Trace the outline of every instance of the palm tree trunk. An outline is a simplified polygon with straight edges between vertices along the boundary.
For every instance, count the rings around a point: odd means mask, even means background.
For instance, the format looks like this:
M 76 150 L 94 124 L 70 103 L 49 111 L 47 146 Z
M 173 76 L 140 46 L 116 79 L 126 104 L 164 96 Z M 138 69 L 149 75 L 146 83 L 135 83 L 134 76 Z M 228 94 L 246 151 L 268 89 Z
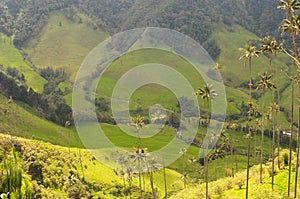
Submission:
M 141 162 L 139 156 L 138 159 L 138 168 L 139 172 L 138 170 L 139 174 L 138 177 L 139 175 L 139 184 L 140 194 L 140 198 L 143 198 L 143 192 L 142 194 L 143 189 L 142 191 L 142 186 L 141 171 Z
M 217 178 L 216 173 L 217 172 L 216 167 L 216 158 L 214 161 L 214 180 L 216 181 Z
M 288 181 L 288 197 L 290 197 L 290 187 L 291 181 L 292 163 L 292 149 L 293 137 L 293 133 L 294 115 L 294 86 L 295 88 L 294 80 L 294 76 L 293 78 L 294 72 L 295 62 L 296 61 L 292 60 L 292 88 L 291 105 L 291 117 L 290 126 L 290 130 L 291 136 L 290 134 L 289 152 L 289 164 Z M 295 35 L 293 33 L 292 35 L 292 48 L 293 48 L 292 52 L 292 56 L 295 57 L 296 47 L 295 39 Z
M 297 189 L 298 181 L 299 165 L 299 155 L 300 139 L 300 129 L 298 126 L 297 139 L 297 151 L 296 162 L 295 177 L 294 193 L 294 198 L 297 198 Z M 300 106 L 298 109 L 298 124 L 300 124 Z M 300 88 L 300 85 L 299 86 Z
M 251 129 L 249 126 L 248 131 L 248 141 L 247 158 L 247 166 L 246 183 L 246 199 L 248 199 L 249 180 L 250 161 L 250 154 L 251 150 L 250 152 L 251 140 Z M 252 104 L 251 100 L 252 102 L 252 75 L 251 60 L 251 56 L 249 59 L 250 81 L 249 82 L 249 89 L 250 101 Z M 251 117 L 251 115 L 249 112 L 249 117 Z M 250 122 L 248 118 L 248 120 L 248 125 Z
M 298 107 L 298 124 L 297 141 L 297 149 L 296 164 L 295 177 L 294 194 L 294 198 L 298 197 L 297 196 L 297 189 L 298 181 L 299 165 L 299 154 L 300 150 L 299 152 L 300 142 L 300 130 L 299 126 L 300 122 L 300 104 L 298 101 L 299 106 Z M 298 95 L 300 95 L 300 85 L 298 82 Z M 298 71 L 298 76 L 297 78 L 299 82 L 300 77 L 300 73 Z
M 232 176 L 234 179 L 234 162 L 233 157 L 234 159 L 233 154 L 233 144 L 232 131 L 230 131 L 231 133 L 230 138 L 231 136 L 231 149 L 230 147 L 231 159 L 232 164 L 231 167 L 232 167 L 231 170 Z
M 274 182 L 275 168 L 275 164 L 274 166 L 275 162 L 274 163 L 275 155 L 275 145 L 274 147 L 275 143 L 275 128 L 274 123 L 275 125 L 275 119 L 273 115 L 273 126 L 272 141 L 272 175 L 271 173 L 272 177 L 272 190 L 274 190 Z
M 280 157 L 279 159 L 280 155 L 280 89 L 278 89 L 277 94 L 277 100 L 278 104 L 277 111 L 277 118 L 276 116 L 277 123 L 276 121 L 277 125 L 277 145 L 278 149 L 277 147 L 278 159 L 277 163 L 278 165 L 278 169 L 280 169 Z M 278 76 L 278 67 L 276 67 L 276 76 L 279 83 Z
M 260 153 L 260 183 L 262 183 L 263 178 L 262 174 L 263 176 L 263 171 L 262 167 L 263 161 L 263 153 L 264 137 L 264 89 L 263 87 L 262 94 L 262 118 L 261 133 L 261 138 Z
M 204 163 L 205 165 L 205 175 L 206 189 L 206 199 L 209 199 L 208 188 L 208 144 L 206 144 L 206 148 L 205 159 Z
M 247 137 L 248 141 L 247 156 L 247 169 L 246 184 L 246 199 L 248 199 L 248 195 L 249 183 L 249 178 L 250 162 L 250 154 L 251 138 L 251 131 L 248 135 L 248 139 Z
M 274 190 L 274 177 L 275 171 L 274 173 L 275 166 L 274 168 L 275 161 L 274 163 L 275 153 L 275 130 L 276 132 L 275 125 L 275 114 L 274 109 L 276 108 L 275 105 L 275 92 L 276 91 L 272 90 L 272 114 L 272 141 L 271 145 L 272 161 L 272 169 L 271 173 L 272 181 L 272 190 Z M 272 56 L 270 53 L 269 57 L 270 73 L 272 75 L 273 75 L 272 62 Z
M 167 190 L 167 186 L 166 173 L 165 165 L 164 164 L 163 170 L 164 180 L 164 184 L 165 194 L 164 198 L 167 198 L 168 194 Z
M 254 133 L 254 165 L 256 165 L 256 161 L 257 151 L 257 130 L 255 130 Z
M 156 199 L 156 195 L 154 187 L 153 175 L 153 171 L 151 170 L 149 174 L 150 174 L 150 182 L 152 194 L 152 198 L 155 199 Z

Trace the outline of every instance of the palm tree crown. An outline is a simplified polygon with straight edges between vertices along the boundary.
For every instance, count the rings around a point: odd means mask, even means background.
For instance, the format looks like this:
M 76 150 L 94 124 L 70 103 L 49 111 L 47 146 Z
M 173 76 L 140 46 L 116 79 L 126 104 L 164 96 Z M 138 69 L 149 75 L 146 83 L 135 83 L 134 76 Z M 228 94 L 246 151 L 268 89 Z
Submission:
M 261 41 L 263 43 L 261 44 L 260 51 L 263 53 L 267 53 L 269 57 L 269 59 L 271 55 L 275 55 L 278 50 L 279 50 L 279 46 L 276 40 L 274 39 L 276 38 L 272 38 L 269 36 L 264 37 Z
M 286 10 L 288 15 L 287 16 L 291 15 L 290 14 L 295 12 L 295 10 L 299 10 L 300 8 L 300 3 L 296 0 L 280 0 L 281 5 L 277 7 L 279 9 Z
M 240 59 L 245 59 L 244 66 L 246 69 L 248 59 L 250 61 L 252 57 L 258 57 L 259 53 L 259 51 L 257 51 L 255 46 L 251 43 L 247 43 L 245 47 L 246 48 L 240 48 L 238 49 L 244 53 L 239 59 L 242 60 Z
M 205 88 L 198 88 L 195 92 L 196 97 L 198 98 L 200 95 L 203 101 L 208 101 L 210 99 L 214 100 L 217 95 L 218 95 L 214 89 L 213 91 L 213 85 L 209 84 L 207 84 L 203 87 Z
M 263 73 L 265 74 L 259 75 L 261 79 L 255 84 L 257 87 L 257 89 L 265 91 L 267 89 L 274 89 L 272 88 L 276 89 L 275 83 L 274 85 L 271 81 L 272 75 L 268 75 L 268 73 L 267 72 Z

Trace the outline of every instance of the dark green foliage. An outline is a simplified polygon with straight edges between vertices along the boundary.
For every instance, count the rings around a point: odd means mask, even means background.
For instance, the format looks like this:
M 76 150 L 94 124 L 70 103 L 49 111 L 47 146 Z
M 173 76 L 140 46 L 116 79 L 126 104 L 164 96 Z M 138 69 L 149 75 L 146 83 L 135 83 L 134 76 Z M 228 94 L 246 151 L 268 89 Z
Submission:
M 30 163 L 28 169 L 28 174 L 31 175 L 32 179 L 32 180 L 36 180 L 38 183 L 42 183 L 43 181 L 43 174 L 42 172 L 43 166 L 38 160 L 34 160 L 36 161 Z
M 52 92 L 49 94 L 41 94 L 37 93 L 30 88 L 27 92 L 27 88 L 24 86 L 18 86 L 15 81 L 11 78 L 5 75 L 4 73 L 0 72 L 0 92 L 4 95 L 8 97 L 12 96 L 13 99 L 24 102 L 37 109 L 43 117 L 63 126 L 66 121 L 72 121 L 72 109 L 66 104 L 64 99 L 63 94 L 60 90 Z
M 110 109 L 110 102 L 108 101 L 104 98 L 96 98 L 95 101 L 95 106 L 98 108 L 96 109 L 102 112 L 108 112 Z
M 204 43 L 203 46 L 205 49 L 209 54 L 213 60 L 217 60 L 217 59 L 219 56 L 221 52 L 221 50 L 216 43 L 215 40 L 211 40 L 211 41 Z
M 277 30 L 278 25 L 281 20 L 282 12 L 276 9 L 276 2 L 272 0 L 260 1 L 250 0 L 246 0 L 244 4 L 237 0 L 211 1 L 182 0 L 174 1 L 149 1 L 143 0 L 139 1 L 125 0 L 116 0 L 112 1 L 102 0 L 91 0 L 87 2 L 82 0 L 67 0 L 63 1 L 49 0 L 45 1 L 35 0 L 30 1 L 16 0 L 9 0 L 4 3 L 0 4 L 0 30 L 10 36 L 15 32 L 14 44 L 20 48 L 29 38 L 38 34 L 46 23 L 50 12 L 57 10 L 63 10 L 67 18 L 71 20 L 75 20 L 74 15 L 77 9 L 85 14 L 92 19 L 89 24 L 95 29 L 100 28 L 104 29 L 112 34 L 137 27 L 142 27 L 151 26 L 162 27 L 176 30 L 188 35 L 197 41 L 203 43 L 207 41 L 217 23 L 222 23 L 230 25 L 237 23 L 248 29 L 260 35 L 267 33 L 272 33 Z M 210 50 L 214 59 L 217 57 L 217 51 Z M 83 21 L 78 19 L 79 23 Z M 64 25 L 58 22 L 60 26 Z

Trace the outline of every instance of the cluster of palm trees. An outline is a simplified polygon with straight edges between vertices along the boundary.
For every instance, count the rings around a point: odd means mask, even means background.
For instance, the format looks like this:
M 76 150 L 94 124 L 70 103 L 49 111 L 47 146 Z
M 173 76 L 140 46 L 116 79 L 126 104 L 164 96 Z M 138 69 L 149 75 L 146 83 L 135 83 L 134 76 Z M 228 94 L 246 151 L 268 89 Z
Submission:
M 267 36 L 261 39 L 260 43 L 248 42 L 245 47 L 240 49 L 244 54 L 239 58 L 244 61 L 244 67 L 249 69 L 249 96 L 247 122 L 248 130 L 247 137 L 247 160 L 246 183 L 246 199 L 249 195 L 249 189 L 250 157 L 252 156 L 251 147 L 251 137 L 253 132 L 259 129 L 261 133 L 260 147 L 254 153 L 255 159 L 257 151 L 259 155 L 260 171 L 260 183 L 263 183 L 263 164 L 265 160 L 264 150 L 263 149 L 265 128 L 268 123 L 272 124 L 271 147 L 271 151 L 272 169 L 271 173 L 272 181 L 272 191 L 274 187 L 275 166 L 281 169 L 279 159 L 280 151 L 280 133 L 282 128 L 280 125 L 280 103 L 281 95 L 275 83 L 279 85 L 279 66 L 273 66 L 273 60 L 278 53 L 282 53 L 291 58 L 291 71 L 289 76 L 291 83 L 291 111 L 289 120 L 290 124 L 290 135 L 289 150 L 290 150 L 288 163 L 289 167 L 288 182 L 288 195 L 290 198 L 291 192 L 292 156 L 294 135 L 293 134 L 295 125 L 295 118 L 294 114 L 295 110 L 295 87 L 298 82 L 298 93 L 300 96 L 300 72 L 299 52 L 297 48 L 297 38 L 300 34 L 300 14 L 297 14 L 297 10 L 300 10 L 300 3 L 296 0 L 280 0 L 280 5 L 278 8 L 286 11 L 286 15 L 280 27 L 282 31 L 281 42 L 277 42 L 275 37 Z M 209 198 L 208 185 L 208 164 L 209 160 L 215 160 L 220 158 L 224 158 L 229 151 L 233 158 L 233 145 L 232 137 L 222 135 L 224 140 L 222 146 L 215 148 L 208 156 L 209 143 L 203 144 L 202 149 L 205 155 L 204 158 L 204 170 L 206 186 L 206 198 Z M 209 106 L 210 101 L 217 97 L 217 93 L 211 84 L 207 84 L 202 88 L 198 88 L 195 92 L 195 96 L 200 99 Z M 262 74 L 259 74 L 257 78 L 253 78 L 252 69 L 252 60 L 262 55 L 268 57 L 269 65 L 267 71 Z M 294 198 L 297 198 L 297 189 L 299 168 L 300 140 L 300 128 L 298 128 L 297 143 L 295 176 L 294 191 Z M 140 115 L 131 119 L 134 125 L 137 129 L 139 141 L 137 151 L 143 150 L 141 139 L 141 129 L 143 126 L 143 119 Z M 154 199 L 155 197 L 155 192 L 153 188 L 153 178 L 151 178 L 152 172 L 151 166 L 147 165 L 147 169 L 150 176 L 150 183 L 152 187 L 152 193 Z M 253 99 L 253 90 L 255 89 L 261 93 L 261 98 L 259 102 Z M 266 106 L 266 92 L 271 92 L 272 99 L 270 105 Z M 146 155 L 142 157 L 139 152 L 136 153 L 140 156 L 135 160 L 145 162 Z M 298 126 L 300 123 L 300 102 L 298 99 Z M 142 197 L 142 189 L 141 176 L 139 176 L 140 191 L 140 197 Z M 207 113 L 206 126 L 208 127 L 210 116 L 209 110 Z M 236 128 L 236 124 L 231 124 L 229 128 L 232 130 Z M 286 38 L 291 37 L 290 49 Z M 220 70 L 220 65 L 216 64 L 214 70 Z M 275 153 L 278 157 L 278 161 L 276 166 L 275 159 Z M 232 176 L 234 176 L 234 167 L 232 162 Z M 277 144 L 276 143 L 276 133 L 277 135 Z M 254 82 L 254 79 L 258 80 Z
M 254 85 L 259 91 L 260 89 L 262 95 L 261 106 L 261 123 L 260 121 L 261 133 L 260 160 L 260 181 L 262 184 L 262 178 L 263 151 L 262 147 L 264 140 L 265 122 L 266 118 L 268 119 L 272 118 L 272 170 L 271 174 L 272 180 L 272 189 L 274 189 L 275 151 L 275 132 L 277 132 L 277 138 L 278 142 L 277 154 L 279 157 L 280 150 L 280 93 L 277 89 L 277 96 L 275 96 L 276 85 L 270 80 L 275 73 L 278 81 L 278 67 L 274 68 L 272 62 L 274 57 L 278 52 L 282 52 L 291 57 L 292 61 L 291 72 L 291 76 L 290 78 L 292 87 L 291 92 L 290 135 L 290 142 L 289 147 L 290 151 L 289 158 L 288 194 L 290 196 L 291 189 L 290 191 L 292 165 L 293 135 L 294 127 L 295 123 L 294 118 L 295 94 L 295 82 L 300 80 L 299 72 L 295 76 L 295 66 L 300 67 L 298 60 L 296 37 L 300 30 L 300 14 L 296 15 L 296 10 L 300 10 L 300 3 L 296 0 L 280 0 L 281 5 L 277 7 L 286 11 L 286 17 L 282 22 L 280 28 L 282 31 L 282 41 L 280 46 L 274 37 L 267 36 L 262 39 L 259 51 L 254 44 L 250 42 L 245 47 L 240 49 L 244 54 L 239 58 L 245 60 L 244 64 L 245 66 L 249 65 L 250 76 L 249 77 L 249 95 L 250 97 L 248 105 L 249 106 L 248 119 L 249 132 L 248 133 L 248 152 L 246 190 L 246 197 L 248 199 L 250 159 L 251 154 L 250 149 L 250 145 L 251 133 L 254 127 L 251 123 L 255 110 L 257 109 L 252 101 L 252 89 Z M 269 70 L 260 76 L 260 80 L 254 84 L 252 82 L 252 69 L 251 62 L 254 57 L 258 57 L 260 53 L 267 56 L 269 61 Z M 298 138 L 295 185 L 294 188 L 294 199 L 297 195 L 298 170 L 300 135 L 300 130 L 298 127 Z M 264 97 L 267 90 L 272 90 L 272 102 L 268 114 L 265 115 L 265 101 Z M 289 37 L 284 33 L 289 33 L 292 41 L 291 44 L 291 50 L 287 50 L 285 47 L 286 45 L 283 38 Z M 279 158 L 278 159 L 278 167 L 280 170 Z M 300 84 L 298 84 L 299 90 L 300 92 Z M 298 113 L 300 117 L 300 107 Z
M 164 186 L 165 193 L 164 194 L 164 198 L 167 198 L 168 194 L 167 185 L 166 171 L 164 166 L 156 161 L 155 158 L 149 157 L 149 153 L 147 152 L 147 148 L 144 148 L 142 144 L 142 135 L 141 131 L 144 126 L 144 117 L 140 115 L 135 115 L 137 116 L 131 118 L 132 123 L 130 124 L 136 128 L 138 139 L 137 145 L 133 153 L 130 153 L 127 155 L 122 154 L 117 160 L 117 162 L 121 167 L 120 175 L 123 180 L 124 192 L 125 199 L 129 193 L 129 198 L 133 198 L 132 193 L 132 182 L 134 178 L 138 178 L 139 184 L 139 198 L 147 198 L 150 196 L 145 196 L 145 176 L 147 175 L 149 179 L 149 183 L 151 188 L 151 194 L 153 199 L 157 198 L 158 194 L 156 189 L 154 185 L 154 180 L 153 173 L 163 168 Z M 126 180 L 128 183 L 128 188 L 126 188 Z

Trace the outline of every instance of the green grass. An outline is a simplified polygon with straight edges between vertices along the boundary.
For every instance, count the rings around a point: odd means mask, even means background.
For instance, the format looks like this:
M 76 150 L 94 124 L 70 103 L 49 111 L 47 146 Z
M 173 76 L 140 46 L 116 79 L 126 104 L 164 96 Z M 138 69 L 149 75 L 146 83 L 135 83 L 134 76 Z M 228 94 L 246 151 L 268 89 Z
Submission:
M 71 146 L 77 146 L 82 147 L 81 143 L 78 138 L 76 130 L 72 128 L 65 128 L 57 125 L 39 117 L 35 115 L 36 113 L 28 106 L 24 104 L 17 102 L 12 104 L 8 104 L 8 99 L 2 95 L 0 95 L 0 132 L 3 133 L 29 138 L 47 141 L 56 144 L 64 146 L 69 146 L 69 134 L 70 136 L 70 142 Z
M 19 72 L 24 74 L 26 80 L 26 84 L 33 89 L 38 92 L 42 92 L 43 91 L 43 87 L 46 82 L 46 80 L 39 75 L 32 67 L 27 64 L 18 49 L 15 48 L 12 43 L 12 38 L 10 38 L 2 34 L 0 34 L 0 64 L 2 64 L 5 70 L 8 66 L 16 68 Z
M 231 86 L 237 86 L 243 82 L 249 79 L 249 69 L 245 70 L 244 65 L 244 61 L 238 59 L 242 56 L 242 52 L 238 48 L 243 48 L 248 41 L 253 40 L 259 40 L 259 38 L 254 34 L 235 24 L 233 27 L 226 27 L 222 25 L 219 25 L 216 30 L 211 37 L 212 40 L 213 38 L 221 49 L 221 53 L 217 61 L 221 64 L 221 72 L 223 76 L 226 83 Z M 253 59 L 252 68 L 252 72 L 253 76 L 259 73 L 263 73 L 267 69 L 268 65 L 268 61 L 266 57 L 262 56 L 259 58 Z
M 271 178 L 268 173 L 270 170 L 270 164 L 263 167 L 264 172 L 263 173 L 264 176 L 262 185 L 259 182 L 259 166 L 255 166 L 250 169 L 249 192 L 249 198 L 253 199 L 262 198 L 266 199 L 283 198 L 287 198 L 287 182 L 288 170 L 282 170 L 276 172 L 274 183 L 274 191 L 272 191 L 271 184 Z M 230 177 L 217 180 L 217 181 L 209 183 L 209 194 L 211 198 L 239 199 L 245 198 L 245 193 L 246 172 L 244 171 L 236 174 L 235 178 L 230 178 Z M 172 198 L 194 199 L 199 198 L 205 198 L 205 184 L 203 183 L 201 184 L 197 184 L 193 186 L 189 186 L 188 188 L 183 190 L 177 194 L 171 197 Z M 293 181 L 290 186 L 293 190 Z M 294 171 L 292 174 L 292 180 L 294 177 Z
M 58 194 L 62 197 L 67 197 L 64 189 L 58 189 L 48 185 L 52 182 L 57 182 L 56 186 L 64 186 L 65 179 L 69 177 L 70 170 L 76 173 L 80 179 L 84 178 L 87 183 L 101 186 L 100 192 L 110 198 L 118 198 L 111 193 L 115 186 L 123 186 L 123 179 L 118 175 L 120 171 L 116 171 L 100 162 L 96 160 L 87 149 L 70 148 L 54 145 L 40 141 L 26 139 L 14 136 L 12 139 L 20 143 L 23 147 L 24 154 L 34 154 L 34 156 L 38 162 L 42 162 L 43 168 L 43 180 L 42 184 L 46 184 L 47 190 L 56 195 Z M 181 175 L 175 171 L 166 168 L 167 187 L 169 191 L 177 191 L 178 186 L 174 188 L 173 184 L 180 180 Z M 159 195 L 159 198 L 163 198 L 164 190 L 163 171 L 154 172 L 154 183 Z M 145 175 L 144 178 L 147 192 L 150 192 L 149 176 Z M 0 143 L 4 142 L 8 139 L 11 139 L 10 136 L 6 135 L 0 134 Z M 133 185 L 137 191 L 138 184 L 138 179 L 136 175 L 133 179 Z M 29 162 L 23 161 L 23 165 L 28 165 Z M 137 196 L 137 192 L 133 194 Z M 128 187 L 128 182 L 126 182 L 126 183 Z M 178 187 L 182 189 L 182 186 Z
M 109 36 L 99 29 L 94 29 L 91 20 L 78 12 L 74 17 L 74 21 L 67 19 L 62 12 L 56 12 L 51 14 L 47 23 L 38 36 L 31 39 L 25 47 L 24 45 L 24 50 L 28 55 L 30 59 L 36 67 L 40 68 L 48 66 L 54 68 L 62 68 L 71 75 L 71 80 L 74 80 L 76 73 L 85 57 L 95 46 Z M 79 23 L 79 18 L 82 18 L 82 23 Z M 62 26 L 58 26 L 60 22 Z
M 218 178 L 226 176 L 227 169 L 231 168 L 231 162 L 234 162 L 235 171 L 240 171 L 246 168 L 247 141 L 245 133 L 237 132 L 232 132 L 234 149 L 235 149 L 235 154 L 233 158 L 228 154 L 226 158 L 210 162 L 209 166 L 210 170 L 210 175 L 209 179 L 212 180 L 214 179 L 214 165 L 216 161 L 216 163 L 218 172 L 217 177 Z M 121 148 L 125 148 L 126 150 L 130 151 L 134 150 L 137 146 L 138 141 L 137 134 L 133 127 L 132 128 L 124 126 L 124 127 L 131 131 L 132 134 L 128 134 L 124 132 L 118 127 L 113 125 L 105 124 L 101 124 L 101 128 L 102 128 L 107 138 L 115 145 Z M 195 146 L 190 146 L 185 154 L 169 166 L 170 169 L 176 170 L 180 172 L 190 171 L 192 176 L 197 178 L 202 177 L 201 170 L 204 168 L 197 163 L 191 164 L 187 161 L 192 158 L 197 159 L 201 153 L 201 149 Z M 149 152 L 158 150 L 167 145 L 171 140 L 175 139 L 176 143 L 178 142 L 178 147 L 174 148 L 174 152 L 179 154 L 180 148 L 178 148 L 182 141 L 174 137 L 176 133 L 175 133 L 173 129 L 169 127 L 164 127 L 162 131 L 151 137 L 142 139 L 143 148 L 147 148 Z M 267 160 L 271 155 L 271 141 L 269 137 L 265 136 L 263 145 L 264 151 L 264 156 Z M 255 144 L 257 148 L 260 144 L 261 135 L 259 133 L 255 139 L 255 135 L 252 135 L 251 140 L 251 153 L 254 154 Z M 251 160 L 251 165 L 258 164 L 259 162 L 259 157 L 257 156 L 256 158 L 252 157 Z M 87 132 L 94 132 L 97 130 L 89 126 L 81 127 L 81 129 L 86 128 Z M 148 132 L 147 127 L 144 127 L 141 135 L 144 135 L 152 132 Z M 95 137 L 90 137 L 95 143 L 93 144 L 98 144 L 102 141 L 94 138 Z M 207 131 L 203 128 L 200 128 L 199 134 L 203 134 Z M 197 173 L 198 172 L 193 173 L 193 171 L 200 171 Z M 107 153 L 105 151 L 100 153 Z
M 221 67 L 220 71 L 223 77 L 225 83 L 228 87 L 226 89 L 227 98 L 235 99 L 233 103 L 229 103 L 228 108 L 230 110 L 232 105 L 236 108 L 241 105 L 241 99 L 245 102 L 249 101 L 248 91 L 233 89 L 243 83 L 249 81 L 250 74 L 249 72 L 249 68 L 244 69 L 244 60 L 239 60 L 243 53 L 238 48 L 243 48 L 248 41 L 253 40 L 259 41 L 261 39 L 254 34 L 237 25 L 231 27 L 227 27 L 223 25 L 219 25 L 214 33 L 212 34 L 211 39 L 214 39 L 222 51 L 217 61 L 219 62 Z M 290 61 L 285 55 L 279 53 L 276 57 L 274 57 L 272 62 L 274 73 L 272 79 L 272 81 L 278 89 L 282 88 L 285 83 L 290 80 L 288 78 L 280 69 L 286 67 Z M 258 80 L 259 78 L 258 74 L 262 74 L 269 70 L 269 61 L 266 56 L 260 54 L 259 57 L 252 60 L 252 78 Z M 291 87 L 288 87 L 281 95 L 281 99 L 282 101 L 281 106 L 285 108 L 286 112 L 290 112 L 290 93 Z M 266 111 L 268 106 L 270 106 L 272 102 L 272 91 L 267 91 L 264 98 L 265 99 L 259 98 L 257 102 L 258 104 L 262 104 L 263 99 L 265 103 Z M 285 115 L 282 110 L 280 123 L 283 128 L 287 127 L 289 125 Z M 278 67 L 278 76 L 275 74 Z M 232 112 L 236 112 L 236 110 L 231 110 Z M 254 91 L 255 92 L 260 93 L 260 91 Z M 297 122 L 297 116 L 295 120 Z

